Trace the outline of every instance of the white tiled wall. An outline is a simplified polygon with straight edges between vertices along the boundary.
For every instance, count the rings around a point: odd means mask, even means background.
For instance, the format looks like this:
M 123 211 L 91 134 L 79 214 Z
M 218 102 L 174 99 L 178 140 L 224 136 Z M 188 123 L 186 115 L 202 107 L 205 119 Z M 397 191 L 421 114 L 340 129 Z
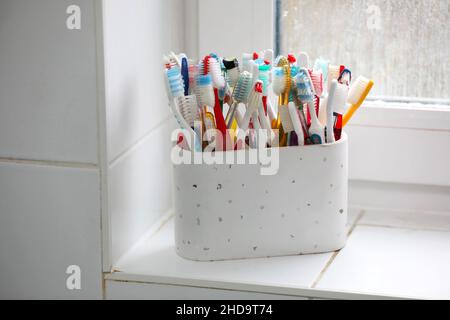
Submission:
M 0 41 L 1 45 L 0 64 L 0 157 L 41 160 L 54 160 L 59 161 L 97 163 L 97 139 L 96 68 L 94 0 L 42 0 L 38 1 L 28 0 L 1 0 L 0 5 Z M 81 30 L 70 30 L 66 29 L 67 7 L 72 4 L 78 4 L 82 11 Z
M 42 165 L 28 165 L 0 162 L 0 299 L 48 299 L 69 299 L 81 298 L 98 299 L 102 297 L 101 288 L 101 260 L 99 198 L 99 175 L 97 169 L 82 168 L 57 167 Z M 67 290 L 66 285 L 67 275 L 66 270 L 69 265 L 78 265 L 81 269 L 81 290 Z
M 183 29 L 183 0 L 160 0 L 156 1 L 140 0 L 125 1 L 121 0 L 109 0 L 103 2 L 104 10 L 104 35 L 106 86 L 107 122 L 108 144 L 108 160 L 111 162 L 150 132 L 150 130 L 169 117 L 169 112 L 163 79 L 162 60 L 163 55 L 171 50 L 178 52 L 182 49 Z
M 102 298 L 100 180 L 98 161 L 97 74 L 96 39 L 94 0 L 1 0 L 0 5 L 0 160 L 0 298 Z M 65 271 L 69 265 L 78 265 L 81 269 L 81 290 L 69 290 L 65 287 L 68 276 Z M 70 30 L 66 29 L 67 9 L 68 5 L 78 5 L 81 10 L 81 30 Z
M 111 255 L 112 261 L 117 261 L 148 229 L 162 214 L 170 210 L 172 203 L 171 191 L 172 181 L 172 168 L 170 160 L 170 135 L 172 127 L 172 122 L 167 122 L 158 127 L 129 152 L 112 164 L 109 170 L 109 212 L 112 236 Z
M 171 164 L 169 156 L 170 130 L 173 124 L 171 118 L 163 79 L 162 64 L 162 56 L 170 51 L 180 52 L 184 45 L 184 0 L 160 0 L 156 1 L 140 0 L 123 1 L 119 0 L 103 1 L 106 103 L 108 153 L 107 151 L 108 167 L 107 173 L 108 187 L 108 207 L 109 243 L 105 243 L 105 248 L 110 254 L 104 266 L 104 271 L 109 271 L 114 262 L 163 214 L 171 208 Z

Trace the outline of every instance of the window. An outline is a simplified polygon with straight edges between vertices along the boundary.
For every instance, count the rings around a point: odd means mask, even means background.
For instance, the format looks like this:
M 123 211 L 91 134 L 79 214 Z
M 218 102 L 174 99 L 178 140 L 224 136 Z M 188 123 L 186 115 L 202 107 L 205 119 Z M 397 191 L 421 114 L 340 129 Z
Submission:
M 276 36 L 277 49 L 282 53 L 292 52 L 297 53 L 304 51 L 308 53 L 311 59 L 321 56 L 336 64 L 343 64 L 350 67 L 355 75 L 363 75 L 373 78 L 376 84 L 371 94 L 371 99 L 380 99 L 388 101 L 402 101 L 441 104 L 450 104 L 450 1 L 446 0 L 283 0 L 276 0 L 277 29 Z

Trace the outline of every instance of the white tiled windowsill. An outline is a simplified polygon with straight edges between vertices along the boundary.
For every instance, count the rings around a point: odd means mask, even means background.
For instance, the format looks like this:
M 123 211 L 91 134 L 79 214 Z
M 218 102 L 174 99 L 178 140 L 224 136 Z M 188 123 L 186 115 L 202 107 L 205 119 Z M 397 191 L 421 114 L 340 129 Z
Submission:
M 347 246 L 339 252 L 312 255 L 215 262 L 196 262 L 183 259 L 177 256 L 175 252 L 173 236 L 173 219 L 169 219 L 155 232 L 138 243 L 115 265 L 114 272 L 106 276 L 107 283 L 115 283 L 163 285 L 190 288 L 203 288 L 296 297 L 336 299 L 393 298 L 450 299 L 450 214 L 422 213 L 353 208 L 349 216 L 349 236 Z

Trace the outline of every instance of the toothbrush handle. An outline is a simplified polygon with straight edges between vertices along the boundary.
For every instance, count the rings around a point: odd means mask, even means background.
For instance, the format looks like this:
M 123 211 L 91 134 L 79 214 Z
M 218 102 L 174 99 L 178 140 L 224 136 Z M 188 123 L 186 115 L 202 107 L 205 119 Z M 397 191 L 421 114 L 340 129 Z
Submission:
M 350 107 L 343 117 L 343 122 L 342 124 L 344 128 L 348 123 L 355 113 L 359 108 L 361 105 L 362 104 L 358 104 L 356 105 L 351 105 Z
M 231 107 L 226 118 L 227 120 L 227 128 L 231 128 L 231 126 L 233 122 L 236 110 L 238 106 L 238 103 L 234 102 L 233 103 Z
M 214 89 L 215 99 L 214 113 L 215 115 L 216 125 L 217 129 L 221 132 L 222 137 L 223 138 L 218 140 L 223 142 L 221 147 L 219 143 L 219 150 L 226 150 L 227 148 L 227 144 L 230 139 L 228 136 L 227 130 L 227 126 L 224 119 L 222 110 L 218 94 L 218 89 L 216 88 Z

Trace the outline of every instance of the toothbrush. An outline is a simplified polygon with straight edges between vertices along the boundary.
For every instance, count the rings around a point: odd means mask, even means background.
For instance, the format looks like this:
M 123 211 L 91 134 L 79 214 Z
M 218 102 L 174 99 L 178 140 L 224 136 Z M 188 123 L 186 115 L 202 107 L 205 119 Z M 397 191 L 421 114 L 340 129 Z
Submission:
M 227 78 L 228 83 L 231 88 L 234 88 L 236 85 L 240 75 L 239 64 L 238 60 L 235 58 L 231 58 L 233 59 L 224 59 L 223 62 L 224 65 L 226 70 Z
M 211 56 L 206 56 L 201 63 L 201 70 L 203 74 L 211 74 L 214 90 L 215 101 L 214 106 L 214 112 L 216 124 L 216 128 L 221 132 L 222 137 L 221 141 L 222 143 L 221 145 L 219 141 L 218 148 L 220 150 L 227 149 L 228 143 L 230 140 L 227 130 L 227 126 L 224 119 L 220 103 L 218 90 L 225 87 L 225 80 L 222 74 L 219 62 L 215 58 Z
M 250 61 L 255 60 L 259 58 L 259 55 L 256 53 L 244 53 L 242 56 L 242 65 L 243 71 L 251 72 L 251 68 Z
M 343 127 L 346 126 L 354 114 L 359 108 L 367 97 L 374 85 L 374 81 L 366 78 L 362 76 L 360 76 L 351 87 L 349 93 L 348 99 L 348 103 L 351 105 L 349 109 L 345 114 L 343 118 L 343 124 L 342 122 Z
M 335 140 L 334 130 L 335 114 L 342 115 L 343 111 L 343 106 L 345 109 L 346 102 L 348 95 L 348 88 L 345 84 L 340 84 L 337 80 L 333 80 L 330 90 L 327 105 L 327 124 L 326 128 L 327 138 L 327 143 L 333 143 L 337 140 Z
M 174 100 L 184 97 L 184 90 L 182 78 L 181 74 L 181 70 L 177 67 L 173 67 L 166 70 L 166 81 L 165 81 L 170 103 L 169 104 L 172 111 L 178 123 L 183 130 L 188 130 L 190 134 L 194 137 L 194 147 L 196 152 L 201 152 L 202 150 L 199 138 L 190 125 L 183 116 L 179 109 L 175 104 Z
M 240 132 L 246 132 L 248 129 L 252 118 L 257 119 L 255 115 L 258 111 L 259 104 L 262 102 L 262 96 L 263 86 L 262 82 L 258 80 L 253 87 L 252 91 L 250 93 L 248 100 L 248 106 L 242 122 L 240 128 Z M 238 133 L 238 147 L 240 142 L 242 142 L 242 138 L 241 140 Z
M 272 108 L 270 102 L 268 95 L 270 83 L 270 74 L 271 64 L 265 64 L 260 66 L 259 67 L 259 73 L 258 77 L 262 84 L 262 104 L 259 105 L 258 112 L 260 122 L 263 129 L 268 131 L 269 135 L 269 139 L 268 143 L 271 145 L 273 141 L 272 140 L 274 135 L 271 126 L 270 115 L 268 116 L 269 112 L 274 113 Z
M 298 67 L 301 68 L 309 68 L 309 57 L 307 53 L 305 52 L 301 52 L 298 56 Z
M 348 69 L 344 69 L 337 80 L 338 80 L 339 83 L 344 84 L 349 87 L 351 83 L 352 79 L 352 74 L 350 70 Z
M 198 107 L 200 108 L 206 136 L 207 140 L 211 142 L 212 135 L 211 137 L 211 133 L 206 130 L 215 128 L 214 121 L 214 117 L 212 120 L 213 123 L 211 123 L 211 119 L 206 115 L 212 113 L 208 111 L 208 108 L 212 108 L 215 99 L 214 94 L 211 75 L 205 75 L 199 74 L 197 77 L 196 92 Z
M 289 111 L 291 120 L 295 131 L 297 136 L 297 145 L 301 146 L 305 145 L 305 131 L 307 134 L 307 126 L 305 116 L 303 110 L 303 106 L 300 102 L 298 98 L 298 92 L 296 83 L 294 77 L 292 80 L 292 90 L 293 102 L 290 102 L 288 106 Z
M 305 144 L 310 141 L 310 139 L 308 131 L 308 126 L 307 121 L 305 116 L 304 107 L 303 103 L 299 100 L 298 95 L 298 90 L 296 82 L 296 77 L 293 81 L 293 85 L 292 92 L 294 100 L 295 105 L 297 108 L 298 112 L 297 112 L 300 123 L 302 127 L 303 134 L 303 138 L 299 138 L 299 142 L 303 141 L 304 145 Z
M 279 108 L 278 112 L 280 116 L 283 109 L 287 109 L 291 88 L 291 71 L 288 59 L 282 56 L 277 59 L 278 61 L 278 67 L 276 73 L 274 73 L 274 91 L 279 97 Z M 279 116 L 276 123 L 276 129 L 280 129 L 280 146 L 286 146 L 288 139 L 287 135 L 283 133 L 284 128 L 283 125 L 282 120 L 287 120 L 287 117 L 280 118 Z M 289 128 L 290 124 L 288 121 L 285 125 Z
M 188 61 L 186 56 L 183 56 L 181 59 L 181 73 L 183 81 L 184 87 L 184 94 L 185 96 L 189 95 L 189 88 L 190 84 L 189 79 L 189 66 Z
M 189 94 L 195 94 L 196 90 L 197 81 L 197 77 L 199 73 L 199 66 L 196 64 L 191 60 L 189 60 L 188 68 L 189 84 Z
M 236 109 L 237 109 L 239 104 L 242 103 L 246 104 L 248 100 L 248 96 L 251 90 L 252 82 L 252 76 L 248 71 L 243 71 L 240 76 L 233 92 L 233 103 L 230 108 L 227 117 L 227 127 L 230 128 L 232 123 L 235 116 Z
M 264 51 L 264 60 L 269 62 L 271 64 L 273 63 L 274 57 L 274 51 L 271 49 L 269 49 Z
M 328 73 L 330 62 L 327 60 L 321 57 L 317 59 L 316 60 L 313 69 L 316 71 L 320 72 L 321 70 L 323 77 L 323 79 L 324 83 L 328 83 Z
M 311 118 L 311 124 L 309 130 L 309 134 L 312 144 L 320 144 L 324 143 L 325 139 L 324 132 L 324 128 L 319 121 L 316 113 L 314 104 L 315 94 L 313 84 L 307 69 L 301 68 L 296 78 L 297 87 L 299 100 L 303 103 L 307 103 L 309 110 Z
M 341 74 L 345 67 L 341 66 L 331 65 L 329 65 L 328 72 L 328 92 L 330 91 L 333 80 L 337 80 Z

